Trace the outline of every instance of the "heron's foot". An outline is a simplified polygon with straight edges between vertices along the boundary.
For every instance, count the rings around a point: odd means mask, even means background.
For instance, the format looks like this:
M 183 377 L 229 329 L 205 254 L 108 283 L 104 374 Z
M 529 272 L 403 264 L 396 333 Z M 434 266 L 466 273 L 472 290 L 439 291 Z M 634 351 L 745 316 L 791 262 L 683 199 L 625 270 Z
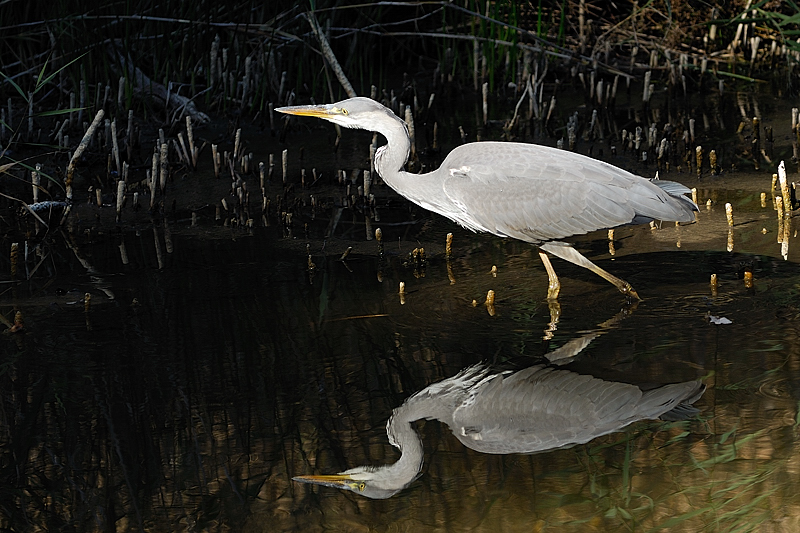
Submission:
M 629 301 L 633 300 L 638 301 L 642 301 L 642 298 L 638 294 L 634 288 L 627 282 L 622 282 L 622 284 L 618 286 L 619 290 L 627 297 Z

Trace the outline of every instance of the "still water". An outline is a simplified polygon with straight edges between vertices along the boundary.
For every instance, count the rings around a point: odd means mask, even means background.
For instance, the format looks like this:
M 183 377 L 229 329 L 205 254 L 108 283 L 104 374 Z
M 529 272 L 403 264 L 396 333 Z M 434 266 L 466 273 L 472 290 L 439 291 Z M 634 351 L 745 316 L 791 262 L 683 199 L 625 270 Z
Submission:
M 613 287 L 580 268 L 558 262 L 563 284 L 560 319 L 554 328 L 545 298 L 547 278 L 534 249 L 524 244 L 471 234 L 425 214 L 412 238 L 386 240 L 383 252 L 346 257 L 312 248 L 312 262 L 266 230 L 188 229 L 189 222 L 172 224 L 172 253 L 164 251 L 163 230 L 78 239 L 83 265 L 58 238 L 51 246 L 60 270 L 47 280 L 4 289 L 2 306 L 24 303 L 26 334 L 2 337 L 2 527 L 16 532 L 35 529 L 193 531 L 420 530 L 475 531 L 740 530 L 789 531 L 799 526 L 797 409 L 800 392 L 798 269 L 793 236 L 786 261 L 776 241 L 777 221 L 770 206 L 739 214 L 732 253 L 727 251 L 727 224 L 719 206 L 700 212 L 693 226 L 618 229 L 613 257 L 604 234 L 581 239 L 578 248 L 636 287 L 645 300 L 632 307 Z M 681 422 L 649 421 L 572 448 L 531 455 L 485 455 L 465 448 L 438 421 L 417 422 L 426 449 L 422 476 L 390 500 L 370 500 L 334 489 L 292 483 L 295 475 L 338 472 L 360 464 L 384 464 L 398 459 L 385 434 L 386 419 L 410 394 L 482 360 L 511 369 L 538 364 L 549 351 L 590 333 L 599 334 L 566 368 L 610 380 L 657 384 L 701 379 L 707 387 L 696 418 Z M 419 265 L 408 257 L 420 241 L 441 248 L 446 231 L 455 232 L 453 257 L 432 253 Z M 497 293 L 493 316 L 483 303 L 489 288 Z M 712 325 L 708 315 L 728 318 L 732 324 Z M 719 275 L 716 295 L 708 285 L 711 273 Z M 741 279 L 746 269 L 754 274 L 751 288 Z M 403 302 L 397 292 L 400 280 L 407 284 Z M 121 262 L 120 245 L 125 247 L 128 265 Z M 83 295 L 93 295 L 87 312 Z
M 25 333 L 0 337 L 0 530 L 150 531 L 794 531 L 800 529 L 798 403 L 800 399 L 800 251 L 794 226 L 780 228 L 770 193 L 771 170 L 697 179 L 688 173 L 665 176 L 698 188 L 699 211 L 696 224 L 619 228 L 611 244 L 603 231 L 574 240 L 579 251 L 634 286 L 644 300 L 632 305 L 610 285 L 582 268 L 554 260 L 563 285 L 559 310 L 546 305 L 547 278 L 535 249 L 523 243 L 470 233 L 397 199 L 380 199 L 369 220 L 358 210 L 344 209 L 332 224 L 330 210 L 286 228 L 276 216 L 269 227 L 233 228 L 179 218 L 154 226 L 143 219 L 131 229 L 109 232 L 70 227 L 53 235 L 42 251 L 47 256 L 29 282 L 0 284 L 0 307 L 7 318 L 22 310 Z M 426 456 L 420 477 L 390 499 L 370 500 L 349 492 L 292 482 L 294 475 L 337 473 L 356 466 L 388 464 L 399 458 L 385 432 L 387 418 L 412 394 L 480 362 L 514 371 L 547 361 L 548 354 L 573 341 L 587 345 L 561 367 L 611 381 L 656 385 L 701 379 L 708 389 L 695 404 L 700 414 L 686 421 L 644 421 L 578 446 L 530 455 L 487 455 L 466 448 L 439 421 L 417 421 Z M 454 233 L 452 258 L 445 258 L 445 235 Z M 382 246 L 366 237 L 379 226 L 384 234 Z M 734 206 L 734 227 L 727 226 L 724 203 Z M 489 289 L 495 292 L 494 308 L 483 305 Z M 41 259 L 32 256 L 24 266 L 29 273 Z

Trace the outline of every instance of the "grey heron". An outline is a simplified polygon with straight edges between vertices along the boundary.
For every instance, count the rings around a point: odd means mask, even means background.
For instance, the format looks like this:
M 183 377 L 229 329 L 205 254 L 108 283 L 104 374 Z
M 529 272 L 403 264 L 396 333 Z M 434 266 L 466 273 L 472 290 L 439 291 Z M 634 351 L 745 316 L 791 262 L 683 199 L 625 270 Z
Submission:
M 411 424 L 418 419 L 435 419 L 447 424 L 460 442 L 471 449 L 489 454 L 533 453 L 573 446 L 619 430 L 637 421 L 662 417 L 666 419 L 683 419 L 698 412 L 691 405 L 703 394 L 705 387 L 699 380 L 673 384 L 645 391 L 634 385 L 604 380 L 566 370 L 539 365 L 515 372 L 494 372 L 486 365 L 475 365 L 464 370 L 454 377 L 433 384 L 409 397 L 400 407 L 396 408 L 387 423 L 386 430 L 391 444 L 400 450 L 401 458 L 393 464 L 384 466 L 359 466 L 334 475 L 309 475 L 294 477 L 295 481 L 345 489 L 369 498 L 382 499 L 389 498 L 410 484 L 419 476 L 423 461 L 423 444 Z
M 691 190 L 675 182 L 646 179 L 604 162 L 576 153 L 533 144 L 508 142 L 480 142 L 461 145 L 450 152 L 437 170 L 424 174 L 412 174 L 402 170 L 409 156 L 410 140 L 406 124 L 389 109 L 370 98 L 357 97 L 326 105 L 278 107 L 280 113 L 318 117 L 347 128 L 363 129 L 381 133 L 388 141 L 375 152 L 375 168 L 384 181 L 401 195 L 424 208 L 444 216 L 469 229 L 537 244 L 549 277 L 548 300 L 554 300 L 559 294 L 560 284 L 546 252 L 595 272 L 618 288 L 623 294 L 640 299 L 632 285 L 599 268 L 562 239 L 596 230 L 657 220 L 691 222 L 698 207 L 684 195 Z

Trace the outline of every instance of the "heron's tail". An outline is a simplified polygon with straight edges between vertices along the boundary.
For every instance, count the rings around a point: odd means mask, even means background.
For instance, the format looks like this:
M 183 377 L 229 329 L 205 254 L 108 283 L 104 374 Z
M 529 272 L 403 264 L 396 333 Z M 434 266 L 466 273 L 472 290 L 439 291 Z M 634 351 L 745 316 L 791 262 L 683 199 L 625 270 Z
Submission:
M 666 180 L 653 179 L 638 182 L 628 190 L 629 204 L 635 209 L 635 215 L 630 224 L 641 224 L 656 220 L 684 222 L 690 222 L 695 220 L 694 212 L 699 210 L 697 206 L 686 194 L 692 192 L 688 188 L 678 183 Z
M 691 193 L 691 189 L 679 183 L 666 180 L 655 179 L 650 181 L 672 197 L 680 201 L 683 207 L 692 219 L 694 218 L 693 211 L 699 211 L 698 206 L 688 197 L 686 195 Z
M 699 382 L 694 382 L 697 386 L 694 395 L 685 399 L 669 411 L 661 415 L 659 418 L 666 421 L 676 421 L 685 420 L 693 417 L 701 411 L 692 404 L 699 399 L 705 391 L 706 386 Z
M 654 179 L 650 181 L 672 196 L 679 196 L 691 193 L 691 190 L 687 187 L 679 183 L 666 180 Z
M 644 392 L 638 407 L 639 415 L 643 418 L 653 419 L 658 418 L 671 421 L 688 419 L 697 414 L 699 410 L 691 405 L 701 397 L 705 390 L 705 386 L 699 381 L 692 381 L 667 385 Z

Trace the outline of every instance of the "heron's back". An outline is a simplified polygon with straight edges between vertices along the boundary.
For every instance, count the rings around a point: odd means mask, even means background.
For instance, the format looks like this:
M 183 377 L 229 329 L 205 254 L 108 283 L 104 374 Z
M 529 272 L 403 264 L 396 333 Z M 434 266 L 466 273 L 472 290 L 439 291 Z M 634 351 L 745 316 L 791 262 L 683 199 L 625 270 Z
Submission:
M 471 229 L 538 243 L 632 223 L 639 223 L 655 219 L 686 222 L 694 219 L 695 204 L 683 195 L 690 190 L 677 183 L 665 181 L 651 181 L 604 162 L 576 153 L 533 144 L 494 142 L 479 142 L 459 146 L 450 153 L 435 173 L 449 202 L 448 206 L 437 211 Z
M 695 381 L 669 385 L 645 392 L 633 385 L 609 381 L 539 365 L 505 376 L 499 375 L 484 384 L 482 388 L 463 403 L 453 414 L 451 429 L 463 444 L 482 453 L 532 453 L 584 443 L 596 437 L 617 431 L 636 421 L 658 418 L 682 404 L 695 402 L 703 392 L 703 385 Z

